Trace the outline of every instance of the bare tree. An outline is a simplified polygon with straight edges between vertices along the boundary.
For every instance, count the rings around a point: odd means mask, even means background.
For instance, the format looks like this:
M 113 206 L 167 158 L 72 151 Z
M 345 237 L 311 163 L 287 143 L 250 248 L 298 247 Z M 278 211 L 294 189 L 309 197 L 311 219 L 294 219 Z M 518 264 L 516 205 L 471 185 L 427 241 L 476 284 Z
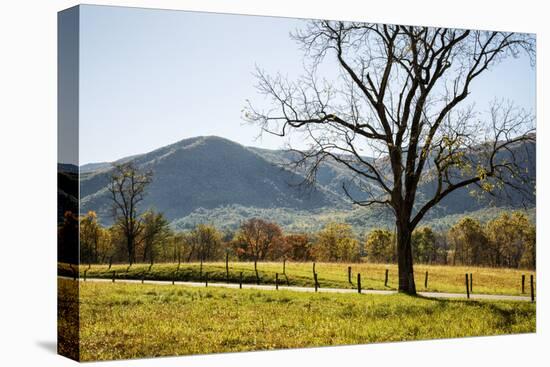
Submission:
M 128 258 L 130 266 L 136 261 L 136 243 L 143 228 L 141 219 L 138 214 L 138 204 L 144 199 L 146 187 L 152 182 L 152 171 L 141 172 L 132 162 L 122 164 L 114 165 L 114 169 L 108 189 L 111 194 L 113 206 L 113 215 L 115 222 L 121 229 L 126 240 Z
M 390 208 L 395 216 L 396 225 L 400 291 L 415 295 L 411 234 L 426 213 L 448 195 L 461 188 L 476 186 L 487 192 L 514 190 L 533 195 L 534 190 L 524 166 L 527 154 L 516 154 L 515 147 L 526 141 L 535 142 L 534 116 L 509 103 L 495 102 L 489 113 L 478 112 L 473 105 L 463 105 L 479 76 L 506 58 L 526 53 L 534 64 L 535 40 L 530 34 L 324 21 L 313 21 L 291 35 L 305 52 L 305 73 L 297 79 L 291 80 L 278 74 L 273 76 L 258 68 L 256 73 L 259 92 L 267 96 L 268 105 L 248 102 L 244 119 L 261 127 L 262 131 L 285 137 L 294 131 L 309 142 L 309 148 L 301 151 L 290 148 L 298 157 L 293 164 L 304 171 L 307 183 L 314 183 L 322 161 L 330 160 L 347 168 L 355 177 L 342 188 L 352 202 L 360 206 L 381 205 Z M 430 197 L 421 200 L 417 192 L 420 182 L 431 183 Z M 329 80 L 319 77 L 319 70 L 331 67 L 338 76 Z M 350 190 L 351 183 L 360 190 Z

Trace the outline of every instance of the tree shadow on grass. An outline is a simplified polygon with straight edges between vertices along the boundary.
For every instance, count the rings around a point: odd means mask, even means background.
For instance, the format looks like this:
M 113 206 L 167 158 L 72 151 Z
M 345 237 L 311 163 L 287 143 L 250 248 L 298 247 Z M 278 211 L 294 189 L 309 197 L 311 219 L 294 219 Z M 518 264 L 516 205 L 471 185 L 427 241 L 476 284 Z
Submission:
M 499 327 L 507 329 L 513 324 L 515 317 L 522 311 L 513 307 L 511 308 L 503 307 L 490 301 L 484 301 L 468 299 L 444 299 L 438 298 L 419 295 L 411 296 L 412 297 L 437 302 L 439 307 L 443 308 L 450 304 L 455 304 L 459 303 L 468 307 L 479 308 L 484 308 L 488 309 L 499 317 Z M 514 300 L 509 302 L 515 302 Z

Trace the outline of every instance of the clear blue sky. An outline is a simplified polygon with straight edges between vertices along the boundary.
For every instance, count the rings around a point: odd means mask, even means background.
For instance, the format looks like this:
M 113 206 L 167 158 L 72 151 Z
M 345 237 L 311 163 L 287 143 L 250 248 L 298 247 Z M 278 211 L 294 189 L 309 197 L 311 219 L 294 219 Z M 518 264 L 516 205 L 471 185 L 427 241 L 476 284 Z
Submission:
M 289 32 L 300 26 L 302 21 L 291 19 L 202 13 L 86 5 L 81 7 L 80 20 L 80 164 L 114 160 L 130 155 L 146 152 L 185 138 L 201 135 L 219 135 L 243 144 L 268 148 L 280 148 L 285 140 L 268 135 L 257 141 L 258 127 L 244 124 L 241 118 L 245 100 L 258 98 L 252 73 L 256 64 L 271 73 L 279 71 L 291 77 L 299 75 L 303 69 L 301 52 L 289 37 Z M 526 108 L 535 109 L 535 72 L 527 59 L 508 60 L 478 81 L 471 97 L 479 108 L 487 108 L 489 102 L 495 98 L 509 99 Z

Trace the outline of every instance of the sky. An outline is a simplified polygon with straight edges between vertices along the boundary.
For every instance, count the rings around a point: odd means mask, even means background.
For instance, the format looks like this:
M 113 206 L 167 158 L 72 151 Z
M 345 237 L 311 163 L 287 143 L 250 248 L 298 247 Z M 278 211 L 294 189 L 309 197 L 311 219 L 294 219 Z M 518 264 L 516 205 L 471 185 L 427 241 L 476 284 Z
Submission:
M 280 72 L 292 79 L 303 72 L 302 52 L 288 34 L 302 25 L 304 20 L 294 19 L 101 6 L 84 5 L 80 7 L 79 112 L 79 164 L 112 161 L 127 156 L 147 152 L 186 138 L 203 135 L 218 135 L 245 145 L 274 149 L 281 148 L 287 140 L 267 135 L 258 140 L 259 128 L 242 121 L 242 110 L 248 98 L 253 102 L 262 100 L 255 88 L 254 70 L 257 65 L 271 74 Z M 489 102 L 496 98 L 510 99 L 520 106 L 535 111 L 535 72 L 526 58 L 508 60 L 478 80 L 470 97 L 481 108 L 488 108 Z

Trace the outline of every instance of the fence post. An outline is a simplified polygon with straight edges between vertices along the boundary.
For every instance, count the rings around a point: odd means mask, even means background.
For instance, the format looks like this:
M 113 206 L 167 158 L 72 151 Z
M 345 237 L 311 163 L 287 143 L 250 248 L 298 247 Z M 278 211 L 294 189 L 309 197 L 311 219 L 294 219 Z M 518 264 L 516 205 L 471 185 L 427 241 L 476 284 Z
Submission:
M 88 269 L 85 269 L 84 274 L 83 280 L 86 281 L 87 277 L 87 273 Z
M 473 275 L 474 274 L 470 273 L 470 293 L 473 293 Z
M 113 271 L 112 274 L 112 282 L 114 283 L 115 282 L 116 272 L 117 271 Z
M 385 281 L 384 286 L 387 287 L 388 281 L 389 270 L 387 268 L 385 271 Z
M 318 286 L 317 273 L 314 273 L 315 290 L 316 293 L 318 290 Z
M 425 274 L 425 283 L 424 281 L 425 285 L 426 290 L 428 287 L 428 271 L 426 271 Z
M 205 287 L 208 287 L 208 273 L 205 273 Z
M 280 274 L 276 273 L 275 280 L 276 290 L 280 289 L 279 288 L 279 275 Z
M 534 277 L 531 273 L 530 277 L 530 281 L 531 295 L 531 300 L 533 303 L 535 299 L 534 288 Z
M 316 272 L 316 264 L 317 263 L 313 262 L 312 268 L 314 276 L 315 276 Z
M 242 288 L 243 272 L 240 272 L 239 285 L 239 289 L 243 289 Z
M 361 275 L 359 272 L 357 275 L 357 285 L 358 293 L 361 294 Z
M 283 275 L 286 275 L 286 258 L 287 257 L 283 258 Z
M 142 275 L 141 283 L 143 284 L 144 283 L 145 275 L 145 271 Z
M 521 293 L 524 294 L 525 292 L 525 274 L 522 274 L 521 287 Z
M 469 281 L 468 273 L 466 273 L 465 276 L 465 281 L 467 296 L 468 300 L 470 298 Z
M 348 266 L 348 281 L 351 285 L 352 283 L 352 267 L 350 266 Z

